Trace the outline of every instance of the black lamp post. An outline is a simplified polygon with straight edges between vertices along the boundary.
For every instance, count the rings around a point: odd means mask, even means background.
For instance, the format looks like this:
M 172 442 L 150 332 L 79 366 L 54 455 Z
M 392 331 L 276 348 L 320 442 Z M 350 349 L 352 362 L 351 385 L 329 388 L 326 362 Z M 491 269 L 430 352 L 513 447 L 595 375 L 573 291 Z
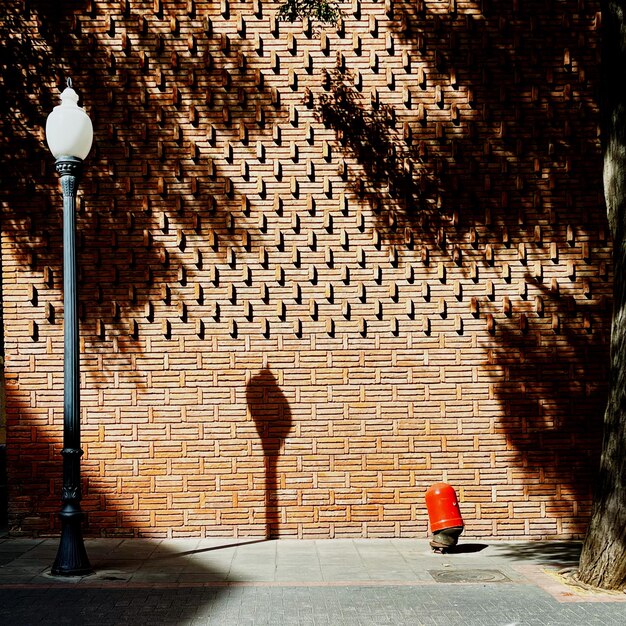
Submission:
M 76 193 L 83 160 L 90 151 L 93 138 L 92 123 L 83 109 L 77 105 L 78 96 L 72 88 L 71 78 L 67 80 L 67 88 L 61 93 L 61 104 L 55 107 L 46 122 L 46 138 L 50 149 L 56 160 L 56 168 L 61 177 L 63 197 L 64 352 L 64 413 L 62 506 L 60 513 L 62 532 L 58 552 L 50 573 L 61 576 L 79 576 L 91 573 L 92 569 L 85 550 L 81 527 L 83 516 L 80 505 L 81 496 L 80 461 L 83 452 L 80 446 L 80 364 L 79 331 L 77 308 L 77 284 L 75 232 Z

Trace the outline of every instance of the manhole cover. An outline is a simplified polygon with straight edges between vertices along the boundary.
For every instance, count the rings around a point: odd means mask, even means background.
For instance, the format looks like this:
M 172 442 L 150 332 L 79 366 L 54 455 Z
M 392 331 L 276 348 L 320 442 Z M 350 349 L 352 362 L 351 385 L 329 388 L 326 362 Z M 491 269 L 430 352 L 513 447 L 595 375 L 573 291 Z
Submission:
M 504 574 L 498 570 L 428 570 L 428 573 L 433 577 L 435 581 L 443 583 L 486 583 L 507 582 L 511 580 Z

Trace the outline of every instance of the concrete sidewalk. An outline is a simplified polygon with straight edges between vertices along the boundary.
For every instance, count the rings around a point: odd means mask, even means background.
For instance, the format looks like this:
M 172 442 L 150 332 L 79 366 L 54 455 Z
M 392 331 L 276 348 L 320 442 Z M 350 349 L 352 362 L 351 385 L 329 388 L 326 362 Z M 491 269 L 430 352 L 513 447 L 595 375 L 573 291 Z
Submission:
M 592 592 L 567 585 L 557 572 L 576 566 L 581 544 L 569 542 L 487 542 L 464 539 L 454 554 L 434 555 L 425 539 L 340 540 L 179 539 L 175 540 L 86 539 L 86 546 L 95 574 L 80 578 L 51 577 L 49 571 L 58 547 L 58 539 L 4 539 L 0 539 L 0 624 L 62 623 L 75 624 L 165 623 L 182 624 L 411 624 L 482 625 L 493 624 L 603 624 L 626 625 L 626 595 Z

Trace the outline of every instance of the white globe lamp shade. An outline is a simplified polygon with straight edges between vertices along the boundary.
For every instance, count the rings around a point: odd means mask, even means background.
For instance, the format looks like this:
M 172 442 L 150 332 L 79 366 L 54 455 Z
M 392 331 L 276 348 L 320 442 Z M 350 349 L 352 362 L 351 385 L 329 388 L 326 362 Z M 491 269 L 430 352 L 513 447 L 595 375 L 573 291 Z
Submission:
M 63 157 L 75 157 L 82 160 L 86 158 L 91 148 L 93 140 L 93 128 L 91 120 L 84 110 L 77 105 L 79 95 L 71 88 L 71 81 L 68 80 L 68 87 L 60 94 L 61 104 L 55 107 L 48 117 L 46 123 L 46 138 L 49 148 L 56 159 Z

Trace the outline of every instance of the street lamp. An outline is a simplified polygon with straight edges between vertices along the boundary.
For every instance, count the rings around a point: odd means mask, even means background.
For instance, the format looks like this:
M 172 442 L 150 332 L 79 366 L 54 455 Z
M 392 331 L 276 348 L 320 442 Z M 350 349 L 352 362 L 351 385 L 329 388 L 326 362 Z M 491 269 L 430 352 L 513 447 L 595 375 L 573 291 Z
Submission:
M 64 312 L 64 407 L 63 468 L 62 506 L 59 514 L 62 526 L 61 538 L 57 555 L 51 571 L 52 575 L 67 576 L 85 575 L 92 572 L 83 541 L 81 525 L 83 515 L 81 509 L 80 458 L 83 452 L 80 446 L 80 372 L 79 331 L 77 311 L 77 296 L 75 228 L 76 193 L 83 160 L 89 154 L 94 136 L 91 120 L 82 108 L 77 105 L 79 97 L 72 87 L 72 81 L 68 78 L 67 87 L 61 94 L 61 104 L 55 107 L 46 122 L 46 137 L 48 145 L 56 161 L 56 170 L 60 174 L 63 197 L 63 258 Z

